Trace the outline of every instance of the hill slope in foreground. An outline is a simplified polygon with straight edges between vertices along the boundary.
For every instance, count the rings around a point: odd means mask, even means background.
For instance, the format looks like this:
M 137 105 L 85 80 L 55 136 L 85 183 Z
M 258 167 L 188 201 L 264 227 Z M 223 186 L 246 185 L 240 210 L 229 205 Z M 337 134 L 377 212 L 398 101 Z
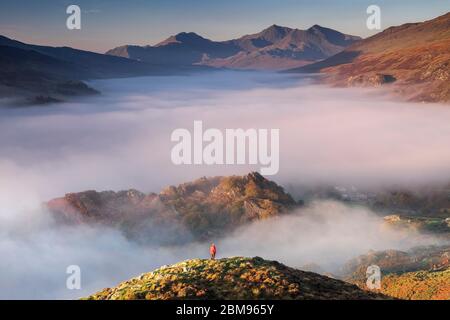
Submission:
M 123 300 L 145 299 L 150 300 L 173 299 L 318 299 L 330 300 L 335 299 L 382 299 L 387 297 L 378 294 L 361 290 L 355 285 L 310 272 L 302 271 L 288 267 L 275 261 L 268 261 L 258 257 L 250 258 L 238 257 L 215 260 L 194 259 L 163 267 L 120 284 L 114 288 L 108 288 L 90 296 L 86 299 L 99 300 Z
M 351 260 L 343 267 L 340 277 L 344 280 L 357 285 L 361 288 L 366 288 L 366 271 L 368 266 L 373 265 L 379 266 L 382 272 L 381 293 L 395 298 L 417 300 L 450 300 L 450 246 L 444 245 L 442 246 L 436 246 L 418 247 L 405 251 L 392 250 L 374 251 Z
M 450 268 L 448 268 L 443 270 L 429 271 L 424 270 L 405 273 L 398 275 L 391 274 L 383 278 L 381 292 L 385 294 L 396 298 L 412 300 L 450 300 Z

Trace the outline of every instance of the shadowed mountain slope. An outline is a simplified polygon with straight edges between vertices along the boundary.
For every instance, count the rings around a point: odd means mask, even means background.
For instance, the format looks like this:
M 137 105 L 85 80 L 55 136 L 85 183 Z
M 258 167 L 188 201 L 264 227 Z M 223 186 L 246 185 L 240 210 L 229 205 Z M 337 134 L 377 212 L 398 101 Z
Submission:
M 67 96 L 98 93 L 80 81 L 92 79 L 126 77 L 165 74 L 172 74 L 186 72 L 204 68 L 193 66 L 186 66 L 177 68 L 152 64 L 148 62 L 144 63 L 134 60 L 65 47 L 56 47 L 33 45 L 0 36 L 0 97 L 10 96 L 29 97 L 31 102 L 39 102 L 35 97 L 41 97 L 43 102 L 57 101 Z

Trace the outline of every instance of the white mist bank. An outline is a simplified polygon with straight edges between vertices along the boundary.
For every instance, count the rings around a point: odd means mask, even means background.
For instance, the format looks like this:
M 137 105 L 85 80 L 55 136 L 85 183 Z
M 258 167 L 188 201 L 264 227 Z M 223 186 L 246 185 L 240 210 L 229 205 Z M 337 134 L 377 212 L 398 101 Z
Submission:
M 208 258 L 209 243 L 193 243 L 174 247 L 143 246 L 127 239 L 120 232 L 106 228 L 82 226 L 63 227 L 54 225 L 50 219 L 46 219 L 46 212 L 40 212 L 41 221 L 35 220 L 33 226 L 26 224 L 16 225 L 7 232 L 0 232 L 0 280 L 1 286 L 0 299 L 72 299 L 86 296 L 104 288 L 114 286 L 120 282 L 153 270 L 163 265 L 195 258 Z M 269 220 L 252 223 L 239 229 L 225 238 L 215 241 L 218 249 L 217 258 L 236 256 L 258 256 L 271 260 L 277 260 L 290 266 L 300 268 L 308 263 L 317 265 L 325 272 L 336 272 L 348 260 L 371 250 L 395 249 L 404 250 L 419 245 L 441 244 L 439 240 L 413 232 L 403 232 L 383 226 L 382 219 L 370 210 L 333 201 L 319 201 L 288 215 Z M 70 265 L 78 265 L 81 270 L 81 290 L 66 289 L 66 268 Z
M 260 166 L 233 165 L 223 166 L 175 166 L 169 157 L 174 143 L 170 141 L 171 133 L 178 128 L 193 129 L 194 120 L 201 120 L 205 128 L 230 129 L 243 128 L 280 129 L 280 173 L 270 178 L 283 183 L 289 182 L 366 185 L 395 183 L 406 185 L 435 182 L 447 182 L 450 177 L 450 110 L 449 106 L 394 102 L 374 91 L 362 91 L 358 89 L 335 89 L 304 84 L 301 80 L 282 75 L 238 72 L 226 72 L 182 77 L 162 77 L 110 80 L 92 83 L 104 92 L 102 96 L 79 102 L 29 108 L 0 110 L 0 172 L 5 181 L 21 179 L 44 200 L 69 192 L 90 189 L 124 189 L 132 187 L 145 191 L 157 191 L 168 184 L 176 184 L 203 176 L 237 174 L 258 170 Z
M 291 214 L 268 220 L 259 221 L 238 230 L 232 235 L 219 243 L 223 248 L 225 255 L 236 255 L 251 256 L 257 253 L 263 257 L 280 261 L 290 266 L 299 268 L 309 264 L 316 264 L 325 272 L 336 273 L 347 261 L 371 250 L 384 250 L 389 249 L 406 250 L 418 245 L 429 245 L 438 244 L 442 242 L 432 236 L 424 235 L 412 230 L 400 230 L 392 228 L 385 224 L 382 218 L 370 209 L 327 200 L 328 201 L 315 201 L 306 207 L 298 210 Z
M 57 229 L 41 208 L 42 202 L 66 193 L 91 189 L 102 190 L 138 189 L 144 192 L 157 192 L 166 185 L 182 183 L 204 176 L 243 174 L 260 167 L 242 165 L 224 166 L 175 166 L 170 160 L 171 134 L 176 128 L 192 128 L 194 120 L 202 120 L 205 127 L 224 129 L 244 128 L 280 129 L 280 170 L 278 176 L 268 177 L 284 184 L 352 184 L 358 186 L 377 186 L 385 184 L 412 185 L 448 182 L 450 177 L 450 108 L 446 106 L 396 102 L 376 91 L 353 89 L 336 89 L 310 85 L 304 80 L 287 75 L 244 72 L 217 72 L 192 76 L 139 78 L 98 81 L 91 84 L 103 92 L 101 96 L 64 104 L 15 109 L 0 108 L 0 266 L 1 298 L 72 298 L 81 296 L 167 263 L 194 257 L 206 257 L 208 244 L 192 245 L 167 249 L 142 247 L 130 242 L 114 230 L 84 228 Z M 371 249 L 397 248 L 402 249 L 418 244 L 428 243 L 429 239 L 379 230 L 377 217 L 367 209 L 350 207 L 335 203 L 320 203 L 304 209 L 296 215 L 252 225 L 229 238 L 218 242 L 219 255 L 248 255 L 280 260 L 294 267 L 313 262 L 331 270 L 347 259 Z M 65 268 L 70 264 L 79 264 L 82 270 L 82 291 L 70 291 L 65 288 Z

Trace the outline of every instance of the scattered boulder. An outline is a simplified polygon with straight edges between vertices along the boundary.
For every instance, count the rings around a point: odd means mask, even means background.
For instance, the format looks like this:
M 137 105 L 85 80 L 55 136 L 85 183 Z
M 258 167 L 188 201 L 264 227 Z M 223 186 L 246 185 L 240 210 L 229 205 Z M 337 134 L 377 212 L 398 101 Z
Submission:
M 370 87 L 378 87 L 383 85 L 392 83 L 396 81 L 396 79 L 394 76 L 387 74 L 362 74 L 354 76 L 350 76 L 347 81 L 349 86 Z

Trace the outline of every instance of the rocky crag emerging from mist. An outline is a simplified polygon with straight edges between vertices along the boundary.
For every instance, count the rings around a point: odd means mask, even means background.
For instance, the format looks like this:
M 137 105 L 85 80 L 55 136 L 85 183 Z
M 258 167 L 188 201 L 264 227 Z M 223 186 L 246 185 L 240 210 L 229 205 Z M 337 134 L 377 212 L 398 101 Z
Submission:
M 137 299 L 156 300 L 185 299 L 295 299 L 301 300 L 312 299 L 354 299 L 382 299 L 387 297 L 381 295 L 361 290 L 355 285 L 310 272 L 306 272 L 288 267 L 275 261 L 268 261 L 258 257 L 252 258 L 234 257 L 215 260 L 207 260 L 197 259 L 189 260 L 169 266 L 165 266 L 153 271 L 124 282 L 113 288 L 107 288 L 88 297 L 86 299 L 101 300 L 133 300 Z
M 285 193 L 282 187 L 266 179 L 258 173 L 251 173 L 245 176 L 203 178 L 176 186 L 170 186 L 158 194 L 145 194 L 136 190 L 130 190 L 117 192 L 109 191 L 88 191 L 76 193 L 70 193 L 61 198 L 54 199 L 48 202 L 47 206 L 59 222 L 68 223 L 98 224 L 117 228 L 131 238 L 145 242 L 156 241 L 169 244 L 175 241 L 204 240 L 224 235 L 237 227 L 252 221 L 264 219 L 286 213 L 298 205 L 289 194 Z

